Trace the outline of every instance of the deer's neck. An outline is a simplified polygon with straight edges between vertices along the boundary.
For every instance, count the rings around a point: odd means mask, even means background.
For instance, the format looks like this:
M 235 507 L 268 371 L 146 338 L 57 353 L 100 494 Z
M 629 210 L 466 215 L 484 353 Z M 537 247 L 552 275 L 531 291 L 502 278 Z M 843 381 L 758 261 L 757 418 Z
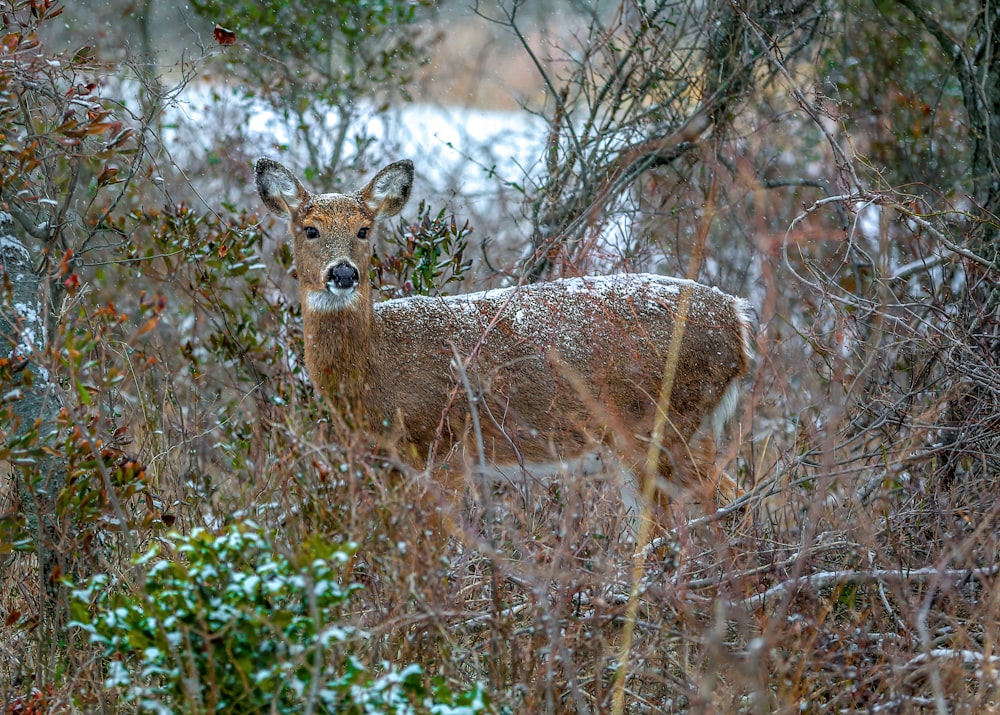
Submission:
M 380 383 L 377 374 L 380 365 L 374 351 L 377 343 L 376 320 L 369 296 L 359 295 L 352 305 L 344 309 L 332 311 L 303 310 L 306 367 L 315 389 L 325 396 L 333 408 L 356 425 L 371 428 L 382 422 L 386 408 L 382 405 Z

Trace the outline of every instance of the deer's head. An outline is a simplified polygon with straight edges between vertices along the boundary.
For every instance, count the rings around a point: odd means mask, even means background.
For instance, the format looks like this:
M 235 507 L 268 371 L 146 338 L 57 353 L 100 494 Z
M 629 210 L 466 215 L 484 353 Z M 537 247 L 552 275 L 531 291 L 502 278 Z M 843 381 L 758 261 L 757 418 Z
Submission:
M 385 166 L 362 190 L 351 194 L 310 194 L 286 167 L 268 158 L 259 158 L 255 165 L 256 185 L 262 201 L 273 213 L 289 218 L 294 254 L 304 308 L 316 312 L 331 312 L 349 308 L 359 296 L 369 300 L 368 268 L 371 254 L 371 242 L 377 217 L 397 215 L 408 200 L 413 180 L 413 163 L 407 159 Z

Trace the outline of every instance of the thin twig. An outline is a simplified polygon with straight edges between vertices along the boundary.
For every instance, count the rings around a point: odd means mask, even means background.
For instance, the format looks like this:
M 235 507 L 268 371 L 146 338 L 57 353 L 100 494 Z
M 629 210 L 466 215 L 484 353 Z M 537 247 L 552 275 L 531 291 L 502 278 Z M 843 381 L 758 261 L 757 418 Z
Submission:
M 469 415 L 472 422 L 480 477 L 480 487 L 486 531 L 489 544 L 488 561 L 490 568 L 492 598 L 491 602 L 495 626 L 490 632 L 491 652 L 491 665 L 490 670 L 495 688 L 500 688 L 501 649 L 498 630 L 501 623 L 500 616 L 501 611 L 500 588 L 497 561 L 495 557 L 497 541 L 495 533 L 495 516 L 492 499 L 492 491 L 485 460 L 485 448 L 478 409 L 479 395 L 473 391 L 466 367 L 456 345 L 452 344 L 454 365 L 466 394 Z
M 662 441 L 668 421 L 668 413 L 692 296 L 692 284 L 686 284 L 680 291 L 677 310 L 671 333 L 671 338 L 664 366 L 660 392 L 656 404 L 657 409 L 644 467 L 644 480 L 635 555 L 630 578 L 631 584 L 613 690 L 612 715 L 621 715 L 624 711 L 626 681 L 640 597 L 644 587 L 643 575 L 650 544 L 656 482 L 663 448 Z M 703 219 L 698 228 L 695 246 L 688 269 L 688 278 L 693 280 L 699 272 L 705 244 L 714 213 L 717 187 L 716 178 L 717 172 L 712 172 Z

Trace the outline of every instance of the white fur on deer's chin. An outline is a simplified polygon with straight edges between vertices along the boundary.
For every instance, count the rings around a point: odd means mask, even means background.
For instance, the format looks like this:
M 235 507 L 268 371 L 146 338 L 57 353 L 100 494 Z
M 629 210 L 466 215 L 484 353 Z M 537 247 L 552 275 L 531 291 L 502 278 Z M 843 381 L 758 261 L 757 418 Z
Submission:
M 307 310 L 319 313 L 327 313 L 341 311 L 353 304 L 358 292 L 355 288 L 344 289 L 331 287 L 326 290 L 316 291 L 310 291 L 306 298 Z

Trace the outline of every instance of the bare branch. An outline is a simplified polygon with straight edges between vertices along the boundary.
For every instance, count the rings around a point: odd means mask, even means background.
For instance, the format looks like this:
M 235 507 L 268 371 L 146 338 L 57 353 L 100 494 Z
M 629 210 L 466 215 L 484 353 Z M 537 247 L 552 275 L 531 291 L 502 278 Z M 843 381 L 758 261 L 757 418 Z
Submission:
M 34 238 L 44 241 L 49 240 L 50 236 L 47 222 L 40 224 L 14 203 L 8 204 L 8 212 L 28 234 Z
M 728 603 L 728 608 L 755 610 L 764 606 L 772 599 L 785 597 L 803 588 L 818 589 L 848 583 L 891 583 L 924 582 L 939 579 L 947 579 L 956 584 L 975 578 L 983 581 L 1000 573 L 1000 564 L 988 567 L 965 569 L 941 569 L 934 567 L 909 570 L 887 569 L 855 570 L 843 570 L 822 572 L 807 574 L 779 583 L 763 592 L 742 600 Z

